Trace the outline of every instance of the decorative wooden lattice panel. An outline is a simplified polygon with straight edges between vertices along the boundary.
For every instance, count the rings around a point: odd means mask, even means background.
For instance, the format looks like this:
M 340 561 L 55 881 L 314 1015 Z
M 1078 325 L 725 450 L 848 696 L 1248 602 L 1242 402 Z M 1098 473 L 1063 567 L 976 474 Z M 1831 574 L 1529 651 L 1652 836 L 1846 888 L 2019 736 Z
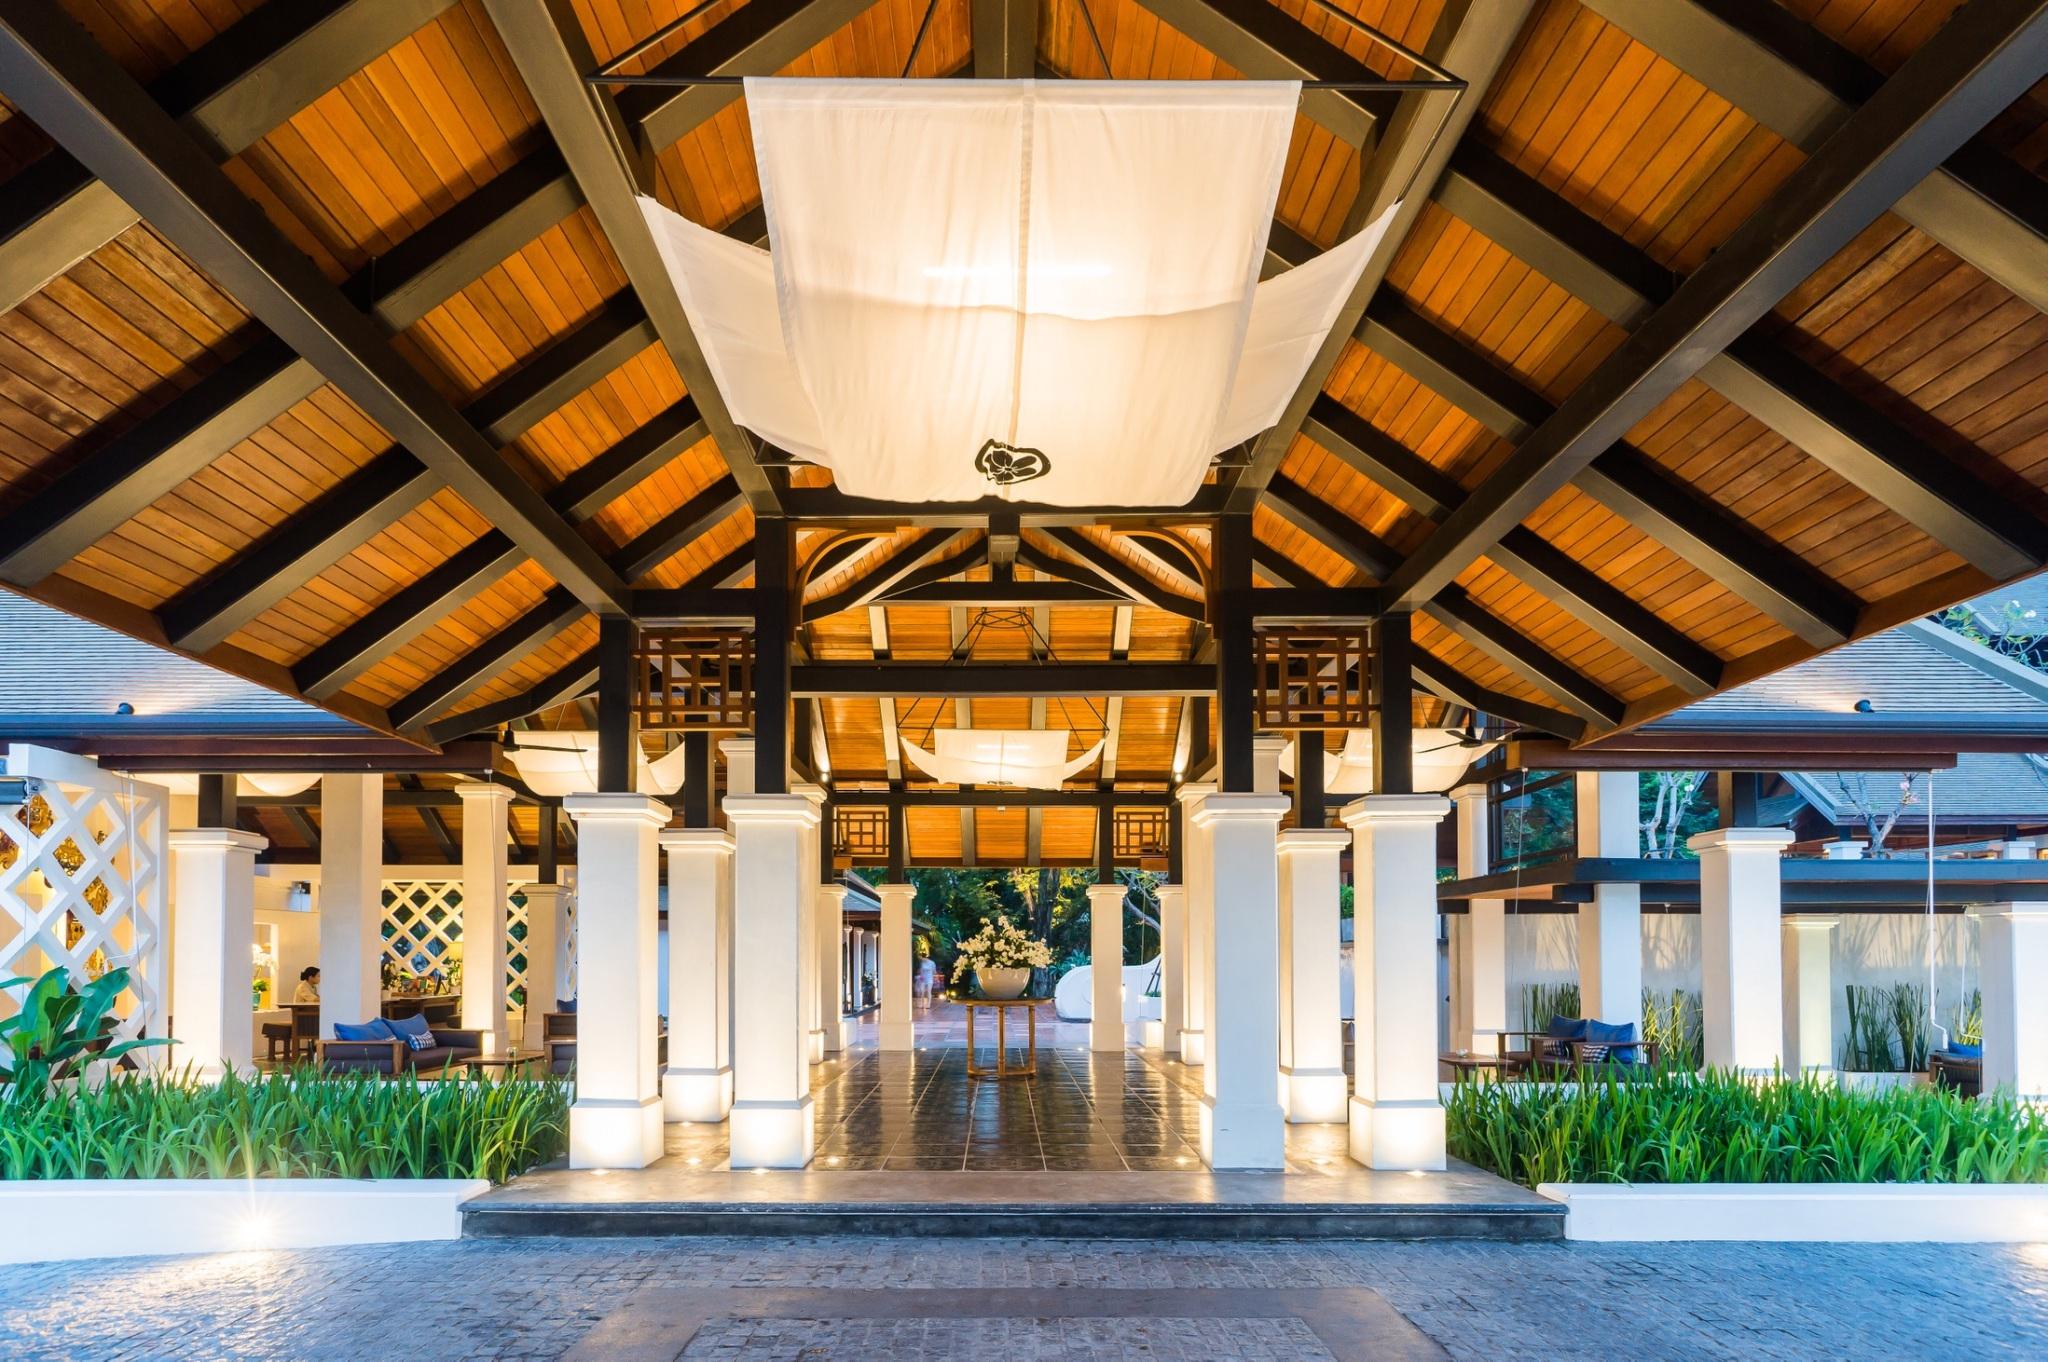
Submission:
M 1363 628 L 1263 629 L 1256 634 L 1256 728 L 1276 731 L 1362 728 L 1370 724 L 1369 634 Z
M 131 982 L 115 1002 L 117 1039 L 164 1035 L 168 1030 L 163 997 L 167 965 L 164 945 L 165 915 L 166 791 L 101 772 L 89 759 L 17 745 L 8 751 L 8 773 L 31 777 L 35 790 L 21 806 L 0 807 L 0 977 L 34 977 L 60 965 L 79 983 L 126 966 Z M 161 1049 L 139 1053 L 142 1062 L 161 1061 Z M 9 991 L 17 1005 L 25 989 Z
M 753 726 L 753 636 L 743 631 L 694 628 L 642 628 L 637 635 L 634 707 L 643 730 L 748 730 Z
M 1141 859 L 1165 856 L 1168 852 L 1168 812 L 1163 808 L 1119 808 L 1113 811 L 1113 855 L 1119 865 L 1134 864 Z
M 888 863 L 890 850 L 889 813 L 886 808 L 834 806 L 833 855 L 835 860 L 844 859 L 853 865 L 883 865 Z
M 438 974 L 445 979 L 453 962 L 460 957 L 462 934 L 462 887 L 459 880 L 390 880 L 383 887 L 382 957 L 403 975 L 425 980 Z M 524 1007 L 530 963 L 525 950 L 529 921 L 524 881 L 508 882 L 506 901 L 506 993 L 514 1006 Z M 568 942 L 564 944 L 573 960 L 575 921 L 573 902 L 568 905 Z M 542 999 L 551 1008 L 553 997 Z

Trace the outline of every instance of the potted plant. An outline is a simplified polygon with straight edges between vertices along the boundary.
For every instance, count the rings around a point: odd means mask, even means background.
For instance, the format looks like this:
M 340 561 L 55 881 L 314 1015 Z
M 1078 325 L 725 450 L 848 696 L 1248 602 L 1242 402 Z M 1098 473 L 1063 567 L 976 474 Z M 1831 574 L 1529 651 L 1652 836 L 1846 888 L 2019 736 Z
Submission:
M 1051 965 L 1051 953 L 1047 943 L 1012 925 L 1006 917 L 998 917 L 993 923 L 984 917 L 979 931 L 959 944 L 956 966 L 956 980 L 962 967 L 974 970 L 983 996 L 994 999 L 1020 998 L 1029 983 L 1033 969 Z

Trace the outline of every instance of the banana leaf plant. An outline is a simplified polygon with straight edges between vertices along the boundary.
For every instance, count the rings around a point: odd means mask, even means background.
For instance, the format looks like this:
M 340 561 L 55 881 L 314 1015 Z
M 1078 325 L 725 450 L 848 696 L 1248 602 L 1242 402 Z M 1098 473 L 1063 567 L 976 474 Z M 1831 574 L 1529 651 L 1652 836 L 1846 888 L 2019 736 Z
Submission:
M 119 1020 L 111 1012 L 118 996 L 129 984 L 129 971 L 124 967 L 114 969 L 73 991 L 67 971 L 58 966 L 37 979 L 23 977 L 0 981 L 0 990 L 30 986 L 18 1012 L 0 1021 L 0 1075 L 15 1097 L 46 1095 L 56 1082 L 75 1076 L 87 1063 L 112 1060 L 134 1050 L 173 1043 L 167 1038 L 112 1039 Z

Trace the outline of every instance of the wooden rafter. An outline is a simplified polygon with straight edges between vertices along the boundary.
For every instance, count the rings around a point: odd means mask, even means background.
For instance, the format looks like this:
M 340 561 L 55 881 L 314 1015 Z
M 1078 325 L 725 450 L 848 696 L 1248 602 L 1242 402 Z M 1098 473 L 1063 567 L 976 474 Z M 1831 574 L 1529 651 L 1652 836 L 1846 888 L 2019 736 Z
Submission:
M 1587 7 L 1801 150 L 1813 155 L 1883 83 L 1883 77 L 1866 63 L 1775 5 L 1714 3 L 1710 0 L 1586 0 Z M 1968 143 L 1899 196 L 1892 210 L 2038 310 L 2048 311 L 2048 212 L 2037 180 L 1989 148 Z
M 755 457 L 750 437 L 736 425 L 721 398 L 635 196 L 648 188 L 644 163 L 635 155 L 631 167 L 620 157 L 620 145 L 663 145 L 681 135 L 680 124 L 695 125 L 691 114 L 648 111 L 632 124 L 608 91 L 586 88 L 582 76 L 598 66 L 578 19 L 564 0 L 486 0 L 486 6 L 560 151 L 699 410 L 712 439 L 756 514 L 781 514 L 778 493 Z M 654 125 L 656 116 L 680 125 L 673 135 Z M 741 12 L 726 22 L 748 23 L 751 17 Z M 668 111 L 680 98 L 659 106 Z
M 0 10 L 0 73 L 11 99 L 44 128 L 58 130 L 67 149 L 151 219 L 153 225 L 482 513 L 502 527 L 553 576 L 595 608 L 625 609 L 625 585 L 440 393 L 392 348 L 378 323 L 361 312 L 230 182 L 204 149 L 62 12 L 29 2 Z
M 1455 577 L 1738 336 L 2037 79 L 2048 56 L 2048 7 L 2035 0 L 1981 0 L 1964 9 L 1927 43 L 1821 147 L 1817 155 L 1635 330 L 1628 342 L 1590 375 L 1432 535 L 1388 581 L 1390 606 L 1420 606 Z

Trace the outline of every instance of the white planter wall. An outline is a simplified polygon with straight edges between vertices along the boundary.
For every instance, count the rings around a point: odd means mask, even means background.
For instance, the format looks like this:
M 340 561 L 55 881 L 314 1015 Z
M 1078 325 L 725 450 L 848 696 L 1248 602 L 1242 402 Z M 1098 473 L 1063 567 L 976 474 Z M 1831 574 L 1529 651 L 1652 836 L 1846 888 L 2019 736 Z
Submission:
M 0 1263 L 5 1263 L 457 1239 L 461 1231 L 461 1203 L 489 1189 L 486 1180 L 192 1179 L 188 1180 L 67 1180 L 0 1182 L 0 1222 L 13 1228 L 0 1239 Z
M 1680 1241 L 2048 1243 L 2048 1186 L 1884 1185 L 1880 1184 L 1674 1185 L 1541 1184 L 1537 1192 L 1568 1207 L 1567 1239 L 1614 1242 Z
M 1840 925 L 1833 933 L 1830 992 L 1832 1015 L 1830 1056 L 1838 1055 L 1847 1024 L 1844 984 L 1890 986 L 1903 981 L 1926 983 L 1926 919 L 1914 913 L 1840 914 Z M 1577 921 L 1572 914 L 1526 914 L 1506 918 L 1509 1025 L 1520 1028 L 1523 991 L 1527 985 L 1569 983 L 1577 980 Z M 1660 996 L 1678 988 L 1697 993 L 1701 986 L 1700 922 L 1696 914 L 1643 913 L 1643 985 Z M 1943 914 L 1936 919 L 1936 989 L 1944 1026 L 1953 1007 L 1980 983 L 1977 919 L 1966 914 Z

